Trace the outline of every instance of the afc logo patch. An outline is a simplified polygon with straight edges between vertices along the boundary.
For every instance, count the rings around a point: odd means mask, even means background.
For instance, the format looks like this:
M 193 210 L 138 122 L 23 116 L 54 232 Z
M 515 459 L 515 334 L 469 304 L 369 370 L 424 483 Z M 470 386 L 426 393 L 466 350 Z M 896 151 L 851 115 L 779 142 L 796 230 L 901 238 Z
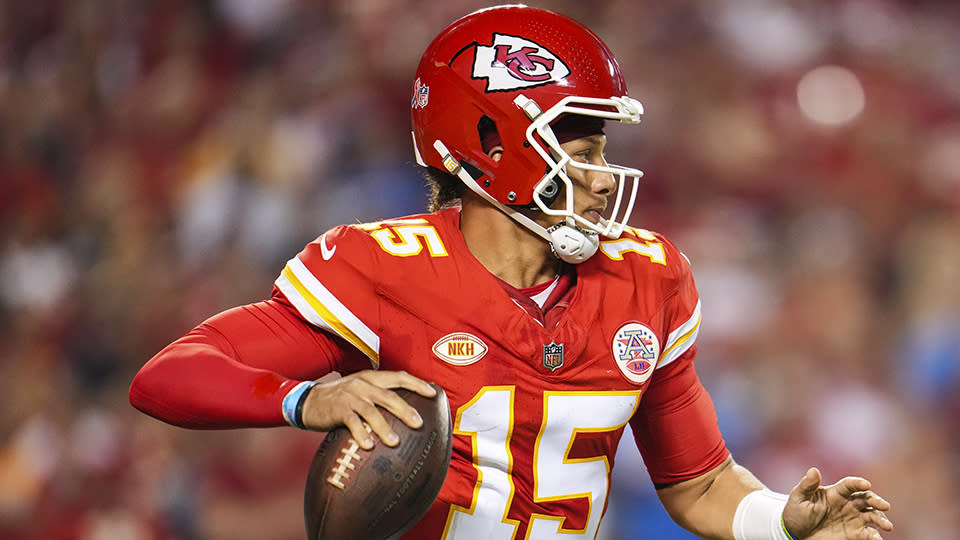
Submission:
M 639 323 L 631 322 L 620 327 L 615 334 L 612 341 L 612 353 L 618 367 L 625 378 L 632 383 L 641 384 L 647 381 L 653 373 L 660 354 L 660 346 L 658 338 L 651 329 Z
M 494 34 L 492 46 L 476 45 L 472 78 L 487 80 L 485 92 L 507 91 L 544 85 L 559 82 L 571 74 L 570 69 L 553 53 L 541 45 L 521 37 L 502 34 Z

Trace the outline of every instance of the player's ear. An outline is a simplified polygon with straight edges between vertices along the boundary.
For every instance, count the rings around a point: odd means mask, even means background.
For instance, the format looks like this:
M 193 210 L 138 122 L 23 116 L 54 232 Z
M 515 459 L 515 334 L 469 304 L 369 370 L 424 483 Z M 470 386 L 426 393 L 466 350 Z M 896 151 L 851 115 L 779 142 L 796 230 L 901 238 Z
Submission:
M 485 115 L 480 118 L 477 128 L 480 143 L 484 152 L 495 161 L 500 161 L 504 150 L 495 122 L 489 117 Z

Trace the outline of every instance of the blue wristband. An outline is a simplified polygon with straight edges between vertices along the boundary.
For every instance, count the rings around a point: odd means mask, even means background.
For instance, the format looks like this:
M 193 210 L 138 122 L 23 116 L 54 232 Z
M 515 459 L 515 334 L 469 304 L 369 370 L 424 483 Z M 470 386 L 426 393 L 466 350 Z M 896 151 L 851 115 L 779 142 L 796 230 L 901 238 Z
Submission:
M 788 536 L 793 540 L 800 540 L 790 532 L 787 528 L 785 524 L 785 522 L 781 514 L 781 521 L 780 519 L 781 526 L 784 532 Z
M 305 399 L 311 389 L 316 385 L 316 381 L 303 381 L 290 390 L 283 399 L 282 404 L 282 413 L 285 420 L 289 425 L 302 429 L 306 429 L 303 424 L 302 415 L 302 410 Z

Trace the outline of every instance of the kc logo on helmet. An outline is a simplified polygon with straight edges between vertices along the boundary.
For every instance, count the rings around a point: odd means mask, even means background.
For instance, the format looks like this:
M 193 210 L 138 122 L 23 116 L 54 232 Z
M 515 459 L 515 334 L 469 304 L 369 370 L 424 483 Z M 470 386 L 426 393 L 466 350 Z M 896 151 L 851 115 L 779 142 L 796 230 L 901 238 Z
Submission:
M 515 90 L 559 82 L 570 74 L 569 68 L 553 53 L 544 47 L 525 38 L 501 34 L 494 34 L 492 46 L 477 45 L 476 49 L 472 75 L 476 79 L 487 79 L 486 92 Z

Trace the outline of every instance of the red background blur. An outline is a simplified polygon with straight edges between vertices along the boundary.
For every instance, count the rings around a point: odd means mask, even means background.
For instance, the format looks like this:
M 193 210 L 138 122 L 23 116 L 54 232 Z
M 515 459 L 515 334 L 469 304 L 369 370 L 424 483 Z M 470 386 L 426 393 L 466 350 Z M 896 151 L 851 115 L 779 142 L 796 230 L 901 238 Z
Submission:
M 416 62 L 431 38 L 454 19 L 486 4 L 477 1 L 295 0 L 140 1 L 136 0 L 5 0 L 0 12 L 0 540 L 292 540 L 302 538 L 301 497 L 307 462 L 320 436 L 286 429 L 197 433 L 166 426 L 131 409 L 125 393 L 133 373 L 160 348 L 220 309 L 265 298 L 285 260 L 332 224 L 397 216 L 424 209 L 427 194 L 411 153 L 408 106 Z M 704 300 L 698 371 L 717 403 L 721 426 L 736 457 L 776 490 L 787 491 L 811 464 L 821 467 L 829 483 L 846 474 L 866 475 L 893 504 L 894 540 L 940 540 L 958 537 L 960 485 L 960 104 L 960 4 L 954 1 L 834 0 L 767 2 L 756 0 L 597 1 L 531 1 L 581 19 L 611 46 L 646 114 L 639 129 L 610 129 L 609 159 L 647 171 L 632 224 L 666 233 L 689 255 Z M 613 494 L 601 539 L 690 539 L 670 522 L 659 507 L 636 452 L 627 447 L 615 469 Z

